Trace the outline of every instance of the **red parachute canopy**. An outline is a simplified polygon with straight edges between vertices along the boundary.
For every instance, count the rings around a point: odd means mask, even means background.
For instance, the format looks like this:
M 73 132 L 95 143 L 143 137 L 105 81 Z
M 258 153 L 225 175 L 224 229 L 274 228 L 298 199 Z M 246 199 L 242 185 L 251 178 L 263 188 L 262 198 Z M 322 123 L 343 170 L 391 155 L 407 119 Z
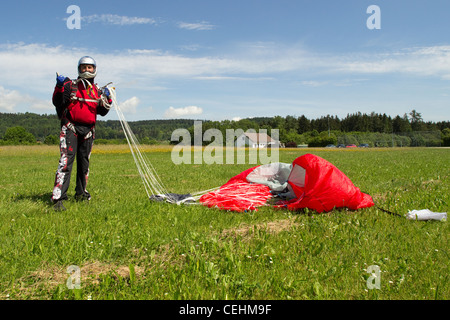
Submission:
M 312 209 L 320 213 L 330 211 L 335 208 L 341 208 L 346 207 L 353 210 L 375 206 L 371 196 L 360 191 L 347 176 L 331 163 L 320 157 L 310 154 L 306 154 L 294 160 L 292 170 L 288 182 L 298 198 L 284 203 L 291 210 L 306 208 Z
M 289 190 L 295 196 L 293 200 L 279 202 L 275 207 L 286 207 L 291 210 L 306 208 L 314 210 L 320 213 L 330 211 L 336 208 L 346 207 L 353 210 L 374 206 L 372 198 L 367 194 L 361 192 L 346 175 L 329 162 L 322 158 L 311 154 L 307 154 L 294 159 L 287 181 Z M 205 206 L 234 211 L 257 210 L 257 207 L 263 206 L 272 196 L 272 191 L 267 185 L 256 183 L 250 183 L 246 178 L 252 173 L 256 172 L 257 166 L 246 170 L 232 178 L 218 190 L 204 195 L 198 200 Z M 273 175 L 278 177 L 277 172 Z
M 210 192 L 200 197 L 199 201 L 204 205 L 210 207 L 215 207 L 220 209 L 240 212 L 248 210 L 257 210 L 256 208 L 265 204 L 272 196 L 269 187 L 261 184 L 251 184 L 245 179 L 256 167 L 246 170 L 232 178 L 218 190 Z

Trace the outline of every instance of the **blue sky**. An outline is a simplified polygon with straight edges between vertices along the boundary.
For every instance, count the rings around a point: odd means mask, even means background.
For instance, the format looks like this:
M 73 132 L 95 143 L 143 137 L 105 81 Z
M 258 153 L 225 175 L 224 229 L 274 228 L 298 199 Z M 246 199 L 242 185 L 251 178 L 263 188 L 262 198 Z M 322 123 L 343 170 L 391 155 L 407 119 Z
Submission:
M 77 60 L 85 54 L 94 57 L 98 65 L 97 84 L 102 85 L 112 81 L 116 88 L 118 100 L 128 120 L 184 118 L 218 120 L 281 115 L 305 116 L 311 119 L 331 114 L 342 118 L 351 113 L 385 113 L 393 117 L 417 110 L 425 121 L 450 121 L 450 18 L 450 2 L 446 0 L 417 1 L 355 0 L 332 1 L 328 0 L 257 0 L 109 1 L 16 1 L 0 2 L 0 112 L 55 113 L 51 101 L 56 71 L 71 78 L 76 77 Z M 66 13 L 70 5 L 79 6 L 81 13 L 80 29 L 68 29 L 67 23 L 73 12 Z M 373 13 L 366 11 L 372 4 L 380 8 L 380 29 L 369 29 L 366 23 Z M 117 119 L 114 111 L 102 119 Z

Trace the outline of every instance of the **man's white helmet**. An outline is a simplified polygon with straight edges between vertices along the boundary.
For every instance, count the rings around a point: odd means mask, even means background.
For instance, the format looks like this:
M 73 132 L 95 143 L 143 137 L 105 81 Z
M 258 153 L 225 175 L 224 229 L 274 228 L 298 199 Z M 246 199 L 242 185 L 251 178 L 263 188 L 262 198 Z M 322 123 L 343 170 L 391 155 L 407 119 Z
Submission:
M 97 73 L 96 62 L 92 57 L 88 56 L 84 56 L 79 60 L 78 65 L 78 74 L 80 78 L 86 79 L 90 79 L 95 77 Z M 84 64 L 89 65 L 93 65 L 94 67 L 94 71 L 93 73 L 87 72 L 81 73 L 80 68 L 81 64 L 82 66 Z

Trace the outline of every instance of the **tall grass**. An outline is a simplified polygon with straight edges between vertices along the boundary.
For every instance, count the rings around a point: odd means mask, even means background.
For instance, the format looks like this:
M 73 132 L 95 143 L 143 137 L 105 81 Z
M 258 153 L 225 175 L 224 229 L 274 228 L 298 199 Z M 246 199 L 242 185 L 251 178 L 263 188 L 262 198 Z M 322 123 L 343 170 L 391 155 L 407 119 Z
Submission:
M 67 212 L 54 212 L 49 201 L 59 154 L 56 147 L 32 146 L 26 147 L 0 147 L 0 299 L 309 299 L 449 299 L 448 268 L 448 223 L 411 221 L 386 214 L 375 207 L 358 211 L 336 210 L 321 215 L 312 211 L 292 212 L 264 207 L 255 212 L 235 213 L 206 208 L 200 205 L 179 206 L 149 201 L 131 156 L 123 146 L 94 146 L 88 189 L 92 195 L 90 203 L 66 201 Z M 305 150 L 287 149 L 280 152 L 280 161 L 289 163 L 306 152 L 317 154 L 336 165 L 362 190 L 372 195 L 378 206 L 405 215 L 409 210 L 426 208 L 438 212 L 449 212 L 449 187 L 450 149 L 394 149 L 338 150 L 311 149 Z M 146 153 L 170 192 L 181 193 L 193 192 L 220 186 L 230 178 L 253 165 L 205 165 L 173 165 L 168 151 L 149 147 Z M 81 268 L 81 289 L 69 289 L 66 284 L 69 265 Z M 367 270 L 370 265 L 379 265 L 381 272 L 381 289 L 368 289 L 367 282 L 370 275 Z M 70 188 L 70 196 L 74 191 L 74 180 Z

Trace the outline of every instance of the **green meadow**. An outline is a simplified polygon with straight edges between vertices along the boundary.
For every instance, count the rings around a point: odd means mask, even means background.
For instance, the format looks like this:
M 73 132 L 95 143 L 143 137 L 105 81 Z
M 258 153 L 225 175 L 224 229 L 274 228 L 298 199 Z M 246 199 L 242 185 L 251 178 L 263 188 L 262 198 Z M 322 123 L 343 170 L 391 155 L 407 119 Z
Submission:
M 239 213 L 223 211 L 198 205 L 175 205 L 150 201 L 127 146 L 95 146 L 92 154 L 88 189 L 92 196 L 90 203 L 76 201 L 72 198 L 65 202 L 66 212 L 54 212 L 50 200 L 59 154 L 57 146 L 0 147 L 0 299 L 20 300 L 123 299 L 170 300 L 182 299 L 243 300 L 269 299 L 278 300 L 386 300 L 448 300 L 450 296 L 449 280 L 448 221 L 413 221 L 386 213 L 374 207 L 357 211 L 340 210 L 319 214 L 309 210 L 298 212 L 262 207 L 258 211 Z M 313 153 L 331 162 L 347 175 L 358 188 L 372 196 L 377 206 L 404 216 L 409 210 L 428 209 L 437 212 L 449 212 L 450 149 L 436 148 L 320 149 L 280 149 L 280 161 L 288 163 L 305 153 Z M 170 193 L 189 193 L 217 187 L 254 164 L 173 164 L 169 148 L 155 146 L 144 150 Z M 369 288 L 368 283 L 374 279 L 369 270 L 378 265 L 379 288 Z M 73 196 L 75 183 L 72 179 L 69 196 Z

